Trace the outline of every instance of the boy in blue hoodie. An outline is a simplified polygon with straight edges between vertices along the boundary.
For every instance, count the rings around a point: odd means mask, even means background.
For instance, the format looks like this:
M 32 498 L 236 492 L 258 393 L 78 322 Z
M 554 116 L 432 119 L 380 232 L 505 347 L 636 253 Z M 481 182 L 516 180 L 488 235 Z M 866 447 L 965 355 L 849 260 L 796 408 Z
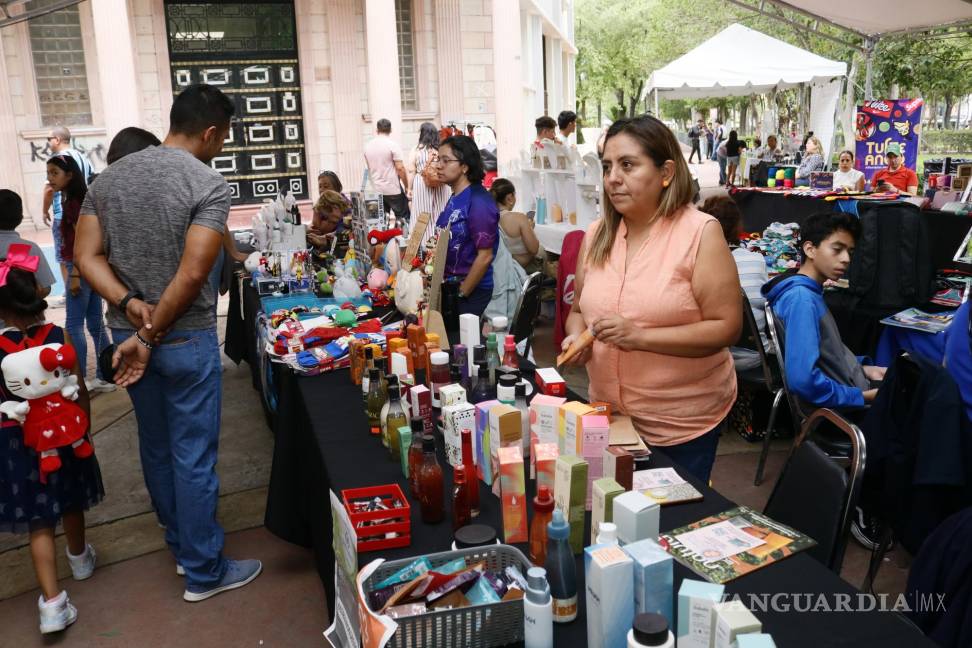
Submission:
M 800 248 L 802 255 L 802 264 L 798 272 L 780 275 L 763 286 L 762 291 L 782 325 L 784 336 L 786 379 L 790 388 L 802 401 L 814 406 L 844 411 L 862 408 L 874 399 L 877 391 L 871 384 L 883 380 L 886 368 L 865 365 L 866 358 L 856 356 L 843 344 L 836 323 L 823 298 L 823 284 L 827 279 L 838 280 L 847 272 L 860 228 L 857 218 L 847 213 L 832 212 L 813 214 L 801 226 Z

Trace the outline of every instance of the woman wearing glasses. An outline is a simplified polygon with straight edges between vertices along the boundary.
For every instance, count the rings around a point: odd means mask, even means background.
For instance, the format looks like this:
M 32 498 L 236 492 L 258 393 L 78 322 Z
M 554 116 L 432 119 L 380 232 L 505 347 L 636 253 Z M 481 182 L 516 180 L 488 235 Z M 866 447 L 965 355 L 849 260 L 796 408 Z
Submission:
M 452 195 L 436 222 L 437 227 L 450 230 L 450 237 L 445 268 L 445 280 L 459 283 L 459 313 L 481 316 L 491 299 L 493 288 L 492 264 L 498 245 L 499 212 L 496 204 L 489 192 L 481 185 L 485 174 L 480 152 L 473 140 L 465 136 L 454 136 L 445 140 L 439 147 L 436 163 L 440 180 L 451 188 Z

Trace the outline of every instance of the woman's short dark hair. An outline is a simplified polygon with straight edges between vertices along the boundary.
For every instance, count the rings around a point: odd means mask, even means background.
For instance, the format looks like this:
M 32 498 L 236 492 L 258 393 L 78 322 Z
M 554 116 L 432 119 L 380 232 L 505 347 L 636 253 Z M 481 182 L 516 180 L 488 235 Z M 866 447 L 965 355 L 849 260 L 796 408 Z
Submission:
M 27 318 L 35 317 L 42 314 L 48 308 L 45 300 L 38 296 L 36 279 L 34 273 L 16 268 L 12 268 L 8 271 L 6 284 L 0 287 L 0 313 Z
M 481 184 L 485 177 L 485 173 L 481 154 L 473 139 L 467 136 L 457 135 L 448 138 L 441 143 L 440 147 L 448 145 L 452 150 L 459 163 L 467 166 L 466 178 L 473 184 Z
M 0 230 L 13 231 L 23 222 L 23 205 L 21 197 L 14 191 L 7 189 L 2 189 L 0 192 Z
M 852 162 L 855 158 L 855 157 L 853 152 L 849 150 L 844 150 L 839 153 L 838 158 L 838 159 L 841 157 L 845 154 L 849 155 Z
M 339 193 L 343 193 L 343 186 L 339 178 L 335 172 L 329 170 L 325 170 L 319 174 L 318 178 L 323 177 L 327 177 L 330 179 L 335 191 Z
M 429 122 L 421 123 L 418 141 L 418 145 L 428 148 L 438 148 L 440 139 L 439 132 L 433 123 Z
M 502 205 L 510 195 L 515 194 L 515 186 L 510 180 L 503 178 L 498 178 L 493 181 L 490 190 L 490 192 L 498 205 Z
M 118 132 L 112 140 L 109 147 L 106 159 L 108 165 L 130 154 L 152 146 L 157 146 L 161 144 L 159 138 L 149 131 L 136 127 L 127 127 Z
M 722 228 L 725 240 L 731 245 L 738 245 L 741 233 L 742 213 L 735 201 L 727 196 L 713 196 L 706 199 L 700 208 L 701 211 L 715 217 Z
M 85 198 L 87 191 L 87 186 L 82 172 L 73 157 L 67 153 L 62 153 L 54 156 L 47 160 L 47 164 L 52 164 L 65 172 L 72 173 L 72 178 L 65 192 L 70 199 L 75 199 L 81 201 Z

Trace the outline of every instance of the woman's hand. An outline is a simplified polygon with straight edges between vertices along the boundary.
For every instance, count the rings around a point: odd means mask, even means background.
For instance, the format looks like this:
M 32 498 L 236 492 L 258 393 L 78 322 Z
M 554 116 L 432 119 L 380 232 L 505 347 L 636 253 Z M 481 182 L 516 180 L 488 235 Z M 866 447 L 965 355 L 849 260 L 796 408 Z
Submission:
M 307 235 L 307 241 L 313 246 L 317 248 L 321 248 L 326 246 L 328 242 L 328 235 L 324 234 L 316 234 L 308 232 Z
M 588 346 L 583 349 L 575 356 L 564 363 L 567 366 L 584 366 L 591 358 L 592 350 L 593 346 Z M 576 335 L 569 335 L 562 341 L 561 351 L 565 353 L 576 340 L 578 336 Z
M 69 291 L 71 295 L 76 297 L 80 294 L 81 288 L 81 280 L 80 275 L 75 275 L 73 274 L 69 276 Z
M 643 330 L 627 318 L 615 314 L 603 318 L 595 322 L 591 328 L 596 340 L 606 344 L 611 344 L 622 350 L 633 350 L 638 348 Z
M 863 366 L 862 368 L 865 375 L 870 381 L 875 382 L 883 381 L 887 371 L 887 367 L 869 366 Z

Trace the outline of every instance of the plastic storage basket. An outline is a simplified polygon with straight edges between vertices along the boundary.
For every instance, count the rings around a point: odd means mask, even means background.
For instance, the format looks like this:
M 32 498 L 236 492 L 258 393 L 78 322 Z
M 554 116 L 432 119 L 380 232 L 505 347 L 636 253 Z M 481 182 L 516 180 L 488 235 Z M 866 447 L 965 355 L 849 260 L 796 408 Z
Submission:
M 492 648 L 520 641 L 524 639 L 523 600 L 515 600 L 426 613 L 422 615 L 395 619 L 399 628 L 387 646 L 394 648 Z M 521 551 L 509 545 L 492 545 L 426 555 L 433 569 L 463 556 L 469 563 L 484 561 L 488 570 L 500 571 L 509 566 L 515 566 L 525 575 L 531 564 Z M 377 583 L 413 562 L 415 558 L 384 562 L 364 584 L 365 595 L 369 594 Z

